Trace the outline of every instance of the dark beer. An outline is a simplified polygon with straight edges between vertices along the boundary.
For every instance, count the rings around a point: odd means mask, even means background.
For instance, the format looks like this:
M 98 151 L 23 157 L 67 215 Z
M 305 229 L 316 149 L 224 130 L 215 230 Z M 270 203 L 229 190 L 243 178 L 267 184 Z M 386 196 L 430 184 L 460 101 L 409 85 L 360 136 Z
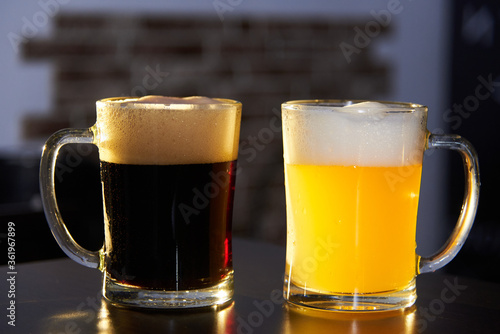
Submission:
M 106 222 L 106 270 L 109 277 L 117 282 L 142 288 L 174 291 L 206 288 L 220 283 L 232 270 L 231 231 L 232 208 L 236 161 L 214 163 L 167 165 L 144 165 L 120 164 L 101 161 L 101 176 L 103 188 Z
M 97 102 L 97 120 L 94 130 L 94 141 L 98 143 L 105 215 L 105 244 L 102 251 L 104 278 L 103 289 L 105 298 L 115 303 L 145 307 L 176 308 L 211 306 L 228 302 L 233 296 L 233 281 L 231 227 L 235 176 L 241 114 L 241 103 L 232 100 L 191 97 L 182 98 L 155 96 L 148 96 L 141 98 L 113 98 Z

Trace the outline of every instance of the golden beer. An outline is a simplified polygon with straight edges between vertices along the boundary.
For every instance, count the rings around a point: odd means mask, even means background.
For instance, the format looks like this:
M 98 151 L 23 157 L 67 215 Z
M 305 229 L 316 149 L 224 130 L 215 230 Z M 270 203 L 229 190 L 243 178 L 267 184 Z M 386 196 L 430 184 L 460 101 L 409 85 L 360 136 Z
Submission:
M 369 102 L 323 106 L 315 102 L 309 105 L 289 104 L 283 106 L 285 180 L 287 215 L 287 251 L 284 287 L 285 297 L 291 302 L 323 308 L 368 309 L 385 301 L 387 296 L 395 294 L 406 296 L 395 303 L 410 304 L 415 299 L 416 253 L 416 225 L 425 135 L 426 114 L 420 111 L 408 112 L 400 106 Z
M 422 164 L 408 166 L 404 169 L 395 167 L 334 166 L 285 164 L 285 176 L 288 214 L 288 239 L 295 241 L 288 244 L 286 273 L 292 278 L 292 284 L 312 290 L 351 294 L 391 291 L 403 289 L 409 285 L 415 275 L 415 232 Z M 383 266 L 382 262 L 387 262 L 391 265 Z
M 303 100 L 286 102 L 282 106 L 283 137 L 287 222 L 287 249 L 283 291 L 285 299 L 292 304 L 334 311 L 370 311 L 395 310 L 412 306 L 417 298 L 415 276 L 420 273 L 431 272 L 444 266 L 455 256 L 469 233 L 477 207 L 479 190 L 479 173 L 476 154 L 471 144 L 460 136 L 431 134 L 426 127 L 428 107 L 412 103 L 336 100 Z M 444 148 L 458 151 L 462 155 L 466 172 L 466 191 L 461 213 L 453 234 L 439 251 L 429 257 L 421 257 L 416 252 L 416 226 L 422 168 L 423 153 L 428 148 Z

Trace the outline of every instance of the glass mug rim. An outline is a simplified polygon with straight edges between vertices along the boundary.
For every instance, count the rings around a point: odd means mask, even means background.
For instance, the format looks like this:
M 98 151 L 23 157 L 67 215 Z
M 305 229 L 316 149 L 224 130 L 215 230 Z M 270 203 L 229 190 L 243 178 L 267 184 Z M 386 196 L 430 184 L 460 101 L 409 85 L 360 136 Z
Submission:
M 181 109 L 179 110 L 191 109 L 189 110 L 206 109 L 208 105 L 212 109 L 218 109 L 230 107 L 241 107 L 242 103 L 239 101 L 231 99 L 219 98 L 211 98 L 214 100 L 219 101 L 219 103 L 171 103 L 167 104 L 163 103 L 150 103 L 152 102 L 145 103 L 137 102 L 135 101 L 141 97 L 138 96 L 123 96 L 119 97 L 112 97 L 100 99 L 96 101 L 96 107 L 102 107 L 108 105 L 118 105 L 121 107 L 129 106 L 134 107 L 136 106 L 144 108 L 144 104 L 148 104 L 152 106 L 156 106 L 161 105 L 162 109 L 175 110 Z
M 326 111 L 333 112 L 346 113 L 348 111 L 339 108 L 343 107 L 365 102 L 384 104 L 386 108 L 377 111 L 386 114 L 416 113 L 421 112 L 427 113 L 428 107 L 424 105 L 416 103 L 378 100 L 348 99 L 305 99 L 303 100 L 293 100 L 282 103 L 282 108 L 291 111 L 303 111 L 312 112 L 316 111 L 321 112 Z M 366 113 L 358 111 L 353 113 L 353 109 L 348 112 L 352 114 L 365 115 Z M 378 106 L 377 109 L 381 109 Z

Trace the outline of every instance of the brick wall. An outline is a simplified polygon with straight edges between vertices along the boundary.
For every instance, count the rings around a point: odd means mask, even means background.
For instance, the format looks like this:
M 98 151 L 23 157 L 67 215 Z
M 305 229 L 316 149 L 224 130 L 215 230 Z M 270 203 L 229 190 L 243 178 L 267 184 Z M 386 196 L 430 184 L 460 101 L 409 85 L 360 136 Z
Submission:
M 282 155 L 279 109 L 282 102 L 291 99 L 314 98 L 375 98 L 387 93 L 390 87 L 390 67 L 375 61 L 369 45 L 347 62 L 339 47 L 342 41 L 352 44 L 355 36 L 354 26 L 365 27 L 365 21 L 339 22 L 334 20 L 233 18 L 223 21 L 201 17 L 65 14 L 55 17 L 52 37 L 45 39 L 33 39 L 22 46 L 24 61 L 50 61 L 54 67 L 52 105 L 51 110 L 26 116 L 22 124 L 25 138 L 45 138 L 58 129 L 65 127 L 87 127 L 95 122 L 95 101 L 103 97 L 156 94 L 175 96 L 199 95 L 237 99 L 243 103 L 243 114 L 240 145 L 239 169 L 233 226 L 235 235 L 256 237 L 276 242 L 283 242 L 286 234 Z

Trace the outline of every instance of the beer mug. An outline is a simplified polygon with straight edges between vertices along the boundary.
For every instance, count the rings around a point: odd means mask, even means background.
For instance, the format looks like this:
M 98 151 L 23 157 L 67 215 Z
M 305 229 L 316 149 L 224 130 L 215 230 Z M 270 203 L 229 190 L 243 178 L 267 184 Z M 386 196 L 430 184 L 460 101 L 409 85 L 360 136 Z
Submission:
M 100 269 L 103 273 L 103 296 L 112 303 L 128 306 L 152 308 L 190 308 L 226 304 L 233 297 L 233 279 L 231 227 L 235 176 L 241 115 L 241 102 L 225 99 L 211 99 L 202 97 L 176 98 L 149 96 L 142 98 L 109 98 L 97 101 L 97 119 L 95 125 L 87 129 L 67 129 L 57 132 L 48 139 L 43 150 L 40 171 L 41 194 L 47 220 L 54 236 L 60 246 L 70 258 L 85 266 Z M 83 248 L 75 242 L 66 228 L 57 205 L 54 186 L 54 175 L 59 148 L 68 143 L 84 143 L 97 145 L 99 153 L 104 212 L 104 245 L 96 253 Z
M 409 103 L 333 100 L 286 101 L 282 106 L 287 225 L 286 269 L 284 281 L 284 296 L 290 303 L 322 309 L 346 311 L 394 310 L 411 306 L 416 300 L 416 274 L 436 271 L 452 260 L 464 243 L 472 226 L 477 207 L 479 192 L 479 173 L 476 153 L 470 143 L 459 136 L 431 134 L 426 128 L 427 106 Z M 424 150 L 434 148 L 445 148 L 458 151 L 463 157 L 466 174 L 466 190 L 462 210 L 452 235 L 441 250 L 429 257 L 422 257 L 416 254 L 416 225 L 423 156 Z

